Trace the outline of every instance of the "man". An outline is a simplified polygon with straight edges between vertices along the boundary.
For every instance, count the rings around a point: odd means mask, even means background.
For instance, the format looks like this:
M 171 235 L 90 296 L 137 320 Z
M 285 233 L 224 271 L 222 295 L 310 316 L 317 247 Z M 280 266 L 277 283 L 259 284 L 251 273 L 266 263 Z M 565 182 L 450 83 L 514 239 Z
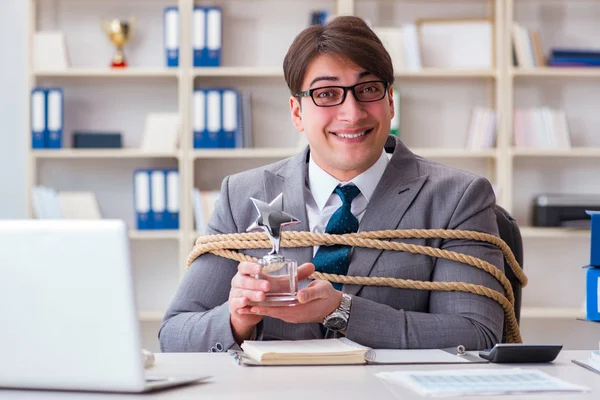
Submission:
M 394 111 L 391 86 L 394 79 L 391 60 L 378 38 L 363 21 L 355 17 L 338 17 L 325 26 L 311 26 L 297 36 L 284 60 L 285 78 L 292 94 L 289 101 L 292 121 L 297 130 L 306 134 L 310 146 L 298 156 L 226 178 L 223 183 L 220 198 L 209 225 L 210 233 L 244 232 L 258 216 L 249 197 L 269 202 L 283 192 L 284 211 L 302 221 L 287 230 L 329 232 L 329 222 L 344 205 L 353 214 L 361 231 L 427 228 L 474 230 L 497 235 L 493 190 L 486 179 L 431 162 L 413 154 L 396 138 L 388 135 Z M 345 285 L 340 291 L 327 281 L 316 280 L 309 283 L 306 279 L 316 269 L 330 273 L 318 254 L 322 248 L 284 249 L 281 254 L 299 261 L 299 279 L 302 283 L 298 296 L 300 304 L 290 307 L 268 307 L 248 306 L 249 302 L 263 300 L 268 287 L 268 281 L 252 278 L 261 271 L 257 264 L 235 262 L 206 253 L 194 261 L 166 315 L 159 334 L 162 350 L 167 352 L 227 350 L 250 338 L 262 340 L 323 338 L 328 328 L 335 330 L 352 340 L 373 348 L 439 348 L 461 344 L 470 349 L 483 349 L 501 341 L 503 328 L 503 310 L 495 301 L 471 293 L 409 290 L 352 285 Z M 500 284 L 488 273 L 460 263 L 413 254 L 356 247 L 346 254 L 349 265 L 339 264 L 336 272 L 350 275 L 389 277 L 428 281 L 460 281 L 483 285 L 504 293 Z M 502 253 L 493 246 L 476 241 L 434 239 L 422 240 L 411 239 L 404 242 L 426 245 L 476 256 L 503 269 Z M 258 258 L 267 252 L 262 250 L 246 252 Z M 331 326 L 331 315 L 341 316 L 335 325 Z M 342 192 L 353 191 L 352 199 L 344 198 Z

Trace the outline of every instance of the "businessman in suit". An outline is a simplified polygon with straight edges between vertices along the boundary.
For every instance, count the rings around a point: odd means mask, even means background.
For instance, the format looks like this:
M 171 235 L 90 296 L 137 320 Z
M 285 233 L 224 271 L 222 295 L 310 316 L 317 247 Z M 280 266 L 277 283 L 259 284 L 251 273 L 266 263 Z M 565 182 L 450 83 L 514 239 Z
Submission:
M 269 202 L 283 192 L 284 211 L 302 221 L 288 230 L 329 232 L 329 223 L 344 206 L 360 231 L 407 229 L 467 229 L 498 235 L 493 207 L 495 199 L 491 186 L 484 178 L 435 163 L 413 154 L 399 139 L 388 134 L 394 111 L 392 85 L 394 78 L 391 59 L 374 32 L 358 17 L 338 17 L 325 26 L 311 26 L 299 34 L 291 45 L 284 61 L 284 74 L 291 93 L 289 102 L 293 126 L 307 137 L 309 146 L 297 156 L 223 179 L 219 200 L 209 224 L 210 234 L 245 232 L 257 216 L 249 197 Z M 492 299 L 469 293 L 413 290 L 353 285 L 336 286 L 327 281 L 307 279 L 315 269 L 330 272 L 318 263 L 320 248 L 283 248 L 282 255 L 299 261 L 299 304 L 292 307 L 250 307 L 249 302 L 263 300 L 270 283 L 252 276 L 261 271 L 257 264 L 245 262 L 239 263 L 206 253 L 193 262 L 165 316 L 159 335 L 162 350 L 168 352 L 227 350 L 248 339 L 267 340 L 289 340 L 321 338 L 330 330 L 371 348 L 440 348 L 462 344 L 469 349 L 487 348 L 501 341 L 503 329 L 503 308 Z M 348 251 L 346 261 L 336 272 L 353 276 L 388 277 L 437 282 L 465 282 L 482 285 L 503 293 L 501 285 L 488 273 L 461 263 L 414 254 L 355 247 Z M 473 255 L 503 269 L 502 253 L 492 245 L 468 240 L 411 239 L 402 241 Z M 245 252 L 258 257 L 265 255 L 265 249 Z M 353 192 L 351 200 L 341 193 Z

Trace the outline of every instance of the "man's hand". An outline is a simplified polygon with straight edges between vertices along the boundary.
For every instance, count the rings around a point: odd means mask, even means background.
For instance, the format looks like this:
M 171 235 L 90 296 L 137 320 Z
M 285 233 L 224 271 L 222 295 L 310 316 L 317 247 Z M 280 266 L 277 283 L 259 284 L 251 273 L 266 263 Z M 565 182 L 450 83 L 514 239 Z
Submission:
M 262 316 L 244 313 L 242 311 L 246 307 L 250 301 L 262 301 L 265 297 L 265 292 L 269 291 L 270 287 L 269 282 L 265 280 L 257 280 L 253 276 L 261 273 L 261 266 L 255 263 L 247 262 L 241 262 L 238 266 L 238 272 L 232 279 L 228 302 L 230 314 L 230 321 L 234 338 L 238 344 L 251 337 L 254 327 L 262 320 Z
M 299 304 L 291 307 L 287 306 L 277 307 L 267 307 L 255 306 L 247 307 L 239 311 L 249 316 L 259 317 L 268 316 L 292 323 L 322 322 L 327 315 L 331 314 L 334 310 L 340 306 L 342 297 L 341 292 L 334 289 L 330 282 L 321 280 L 315 280 L 306 287 L 298 292 L 298 298 Z M 314 272 L 314 265 L 311 263 L 304 263 L 298 270 L 299 280 L 305 279 Z
M 230 321 L 234 338 L 238 344 L 250 338 L 255 327 L 262 319 L 264 316 L 257 313 L 251 313 L 248 305 L 250 301 L 259 302 L 264 300 L 266 292 L 271 291 L 272 283 L 265 279 L 256 279 L 255 276 L 261 275 L 261 266 L 255 263 L 247 262 L 241 262 L 238 266 L 238 271 L 231 281 L 231 288 L 228 301 L 230 314 Z M 298 267 L 298 281 L 303 280 L 308 278 L 314 271 L 314 266 L 308 263 Z M 262 308 L 274 308 L 272 307 L 259 307 Z M 275 307 L 278 308 L 290 308 L 288 307 Z

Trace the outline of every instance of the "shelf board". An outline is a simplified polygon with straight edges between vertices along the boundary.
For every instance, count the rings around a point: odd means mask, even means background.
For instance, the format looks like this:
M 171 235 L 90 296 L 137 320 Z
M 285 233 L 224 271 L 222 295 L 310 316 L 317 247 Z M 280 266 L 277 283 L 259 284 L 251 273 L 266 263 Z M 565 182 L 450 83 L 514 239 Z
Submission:
M 238 148 L 234 149 L 195 149 L 193 153 L 195 159 L 241 159 L 264 158 L 273 158 L 277 159 L 290 157 L 298 154 L 303 149 L 297 148 Z
M 416 154 L 426 158 L 496 158 L 496 149 L 489 149 L 473 150 L 462 148 L 410 148 L 411 151 Z
M 39 78 L 68 77 L 91 78 L 133 77 L 142 78 L 165 77 L 179 77 L 179 68 L 163 68 L 159 67 L 155 68 L 144 68 L 130 67 L 122 69 L 100 68 L 70 68 L 62 70 L 47 70 L 35 71 L 33 75 Z
M 540 319 L 570 319 L 585 318 L 585 311 L 579 308 L 557 307 L 522 307 L 521 312 L 521 318 Z
M 514 148 L 510 149 L 510 154 L 514 157 L 550 157 L 577 158 L 596 157 L 600 157 L 600 148 L 590 148 L 576 147 L 569 149 L 549 149 L 527 148 Z
M 159 311 L 142 311 L 138 312 L 138 320 L 141 322 L 161 322 L 165 314 L 165 312 Z
M 595 78 L 600 77 L 600 68 L 587 67 L 541 67 L 537 68 L 514 68 L 509 71 L 513 77 L 526 77 L 530 78 L 553 77 L 560 78 L 558 77 L 571 78 Z
M 197 67 L 193 69 L 193 77 L 253 77 L 276 78 L 284 78 L 283 69 L 280 67 L 264 67 L 242 66 L 237 67 Z
M 178 240 L 180 237 L 180 230 L 129 230 L 129 238 L 133 240 Z
M 396 70 L 394 74 L 395 78 L 406 79 L 437 78 L 441 79 L 466 78 L 470 79 L 489 78 L 496 78 L 498 72 L 494 69 L 454 69 L 432 68 L 425 68 L 416 71 Z
M 179 157 L 178 153 L 170 152 L 145 152 L 138 149 L 54 149 L 42 150 L 34 149 L 30 152 L 35 158 L 42 159 L 103 159 L 105 158 L 116 159 L 165 158 L 173 158 L 178 159 Z
M 587 229 L 563 228 L 537 227 L 524 226 L 520 227 L 520 231 L 523 238 L 589 238 L 591 230 Z

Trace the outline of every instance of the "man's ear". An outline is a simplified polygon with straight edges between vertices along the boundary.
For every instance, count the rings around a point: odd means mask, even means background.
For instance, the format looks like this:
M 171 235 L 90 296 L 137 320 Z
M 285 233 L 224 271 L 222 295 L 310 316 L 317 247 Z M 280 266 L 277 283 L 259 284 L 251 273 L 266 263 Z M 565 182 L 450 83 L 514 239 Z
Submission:
M 291 95 L 289 102 L 290 106 L 291 118 L 294 126 L 299 132 L 303 132 L 304 130 L 301 105 L 299 99 Z
M 395 110 L 393 96 L 393 87 L 390 86 L 389 91 L 389 96 L 388 94 L 389 100 L 389 102 L 391 119 L 393 119 L 395 115 Z

